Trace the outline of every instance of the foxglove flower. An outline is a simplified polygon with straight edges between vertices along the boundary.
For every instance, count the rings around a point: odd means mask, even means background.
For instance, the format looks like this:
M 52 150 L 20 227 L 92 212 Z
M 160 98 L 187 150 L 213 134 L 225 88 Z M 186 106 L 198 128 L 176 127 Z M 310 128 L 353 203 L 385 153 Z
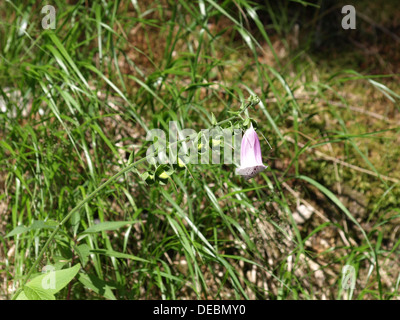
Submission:
M 258 136 L 256 132 L 252 126 L 248 129 L 247 129 L 242 139 L 241 148 L 240 167 L 236 169 L 236 174 L 241 175 L 247 180 L 253 177 L 267 168 L 262 162 L 261 150 L 260 143 Z

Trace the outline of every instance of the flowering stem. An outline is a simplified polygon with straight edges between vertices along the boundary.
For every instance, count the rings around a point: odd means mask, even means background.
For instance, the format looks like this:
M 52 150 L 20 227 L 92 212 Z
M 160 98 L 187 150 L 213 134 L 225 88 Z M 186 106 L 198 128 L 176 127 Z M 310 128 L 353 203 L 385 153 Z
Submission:
M 148 158 L 156 154 L 156 151 L 145 157 L 130 164 L 124 168 L 98 187 L 91 193 L 78 203 L 78 205 L 73 208 L 56 227 L 49 237 L 48 239 L 39 253 L 34 263 L 29 270 L 29 271 L 22 283 L 20 287 L 16 292 L 12 298 L 14 301 L 19 296 L 30 277 L 38 265 L 49 245 L 61 227 L 70 219 L 72 215 L 80 210 L 84 205 L 95 197 L 98 193 L 117 179 L 121 176 L 130 171 L 139 164 L 143 162 Z M 223 124 L 232 120 L 239 116 L 234 116 L 219 122 L 215 124 L 215 126 Z M 176 144 L 187 140 L 189 137 L 185 138 L 175 142 L 172 144 Z
M 239 116 L 233 116 L 225 120 L 219 122 L 214 125 L 217 126 L 228 122 L 238 117 Z

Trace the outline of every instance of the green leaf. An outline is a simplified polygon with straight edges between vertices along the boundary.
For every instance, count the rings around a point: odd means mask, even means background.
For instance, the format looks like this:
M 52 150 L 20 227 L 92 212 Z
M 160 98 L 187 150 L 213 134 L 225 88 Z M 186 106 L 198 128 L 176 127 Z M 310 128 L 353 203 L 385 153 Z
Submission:
M 103 231 L 107 231 L 116 230 L 120 228 L 129 224 L 133 224 L 137 222 L 138 221 L 116 221 L 112 222 L 103 222 L 90 227 L 81 233 L 82 234 L 95 233 Z
M 169 165 L 163 164 L 162 164 L 158 166 L 155 172 L 155 176 L 157 180 L 158 181 L 164 184 L 166 184 L 167 183 L 169 178 L 174 172 L 173 167 L 172 169 Z
M 74 234 L 75 237 L 77 233 L 79 228 L 80 222 L 80 217 L 81 219 L 80 212 L 78 211 L 76 211 L 71 217 L 70 223 L 73 228 Z
M 47 292 L 47 290 L 43 289 L 38 289 L 40 288 L 33 289 L 28 286 L 25 286 L 23 291 L 26 295 L 27 300 L 55 300 L 55 296 L 54 295 Z
M 76 247 L 76 251 L 81 261 L 83 267 L 87 264 L 90 253 L 90 248 L 87 244 L 83 244 Z
M 217 123 L 217 121 L 215 116 L 212 112 L 211 114 L 211 118 L 212 116 L 211 123 L 214 127 Z
M 142 180 L 146 182 L 146 184 L 150 185 L 154 184 L 155 180 L 155 176 L 149 173 L 150 172 L 146 172 L 141 175 Z
M 53 229 L 57 226 L 57 222 L 51 220 L 47 221 L 36 220 L 30 225 L 32 226 L 26 227 L 21 225 L 14 228 L 11 232 L 6 235 L 6 238 L 9 237 L 16 235 L 21 234 L 25 232 L 33 230 L 48 229 Z
M 21 292 L 16 299 L 17 300 L 30 300 L 25 293 L 25 291 L 21 291 Z
M 133 149 L 129 157 L 127 165 L 129 165 L 134 162 L 134 160 L 135 154 L 134 149 Z
M 249 127 L 251 120 L 250 122 L 250 118 L 246 118 L 243 123 L 243 127 Z
M 22 293 L 18 297 L 19 300 L 55 300 L 54 294 L 58 292 L 66 286 L 76 275 L 80 269 L 80 264 L 78 264 L 73 267 L 66 269 L 55 271 L 51 271 L 40 276 L 36 277 L 25 285 Z
M 29 228 L 24 226 L 22 226 L 20 225 L 15 228 L 9 233 L 4 237 L 6 238 L 23 233 L 29 231 Z
M 32 230 L 49 229 L 54 229 L 58 223 L 55 221 L 51 220 L 47 221 L 35 220 L 32 224 L 29 229 Z
M 143 262 L 151 262 L 149 261 L 144 259 L 128 254 L 118 252 L 111 250 L 99 249 L 95 249 L 97 250 L 90 250 L 91 253 L 103 254 L 104 255 L 111 257 L 126 259 L 128 259 Z
M 78 280 L 87 288 L 92 290 L 96 293 L 102 296 L 107 299 L 112 300 L 116 300 L 116 298 L 111 290 L 116 288 L 114 286 L 110 286 L 107 282 L 100 279 L 93 275 L 89 275 L 83 274 L 82 273 L 78 275 Z

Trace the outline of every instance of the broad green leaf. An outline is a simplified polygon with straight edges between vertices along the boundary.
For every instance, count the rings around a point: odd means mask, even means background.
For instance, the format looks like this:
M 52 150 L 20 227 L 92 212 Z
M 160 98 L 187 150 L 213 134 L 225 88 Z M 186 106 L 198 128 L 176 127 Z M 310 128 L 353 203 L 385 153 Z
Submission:
M 23 292 L 25 293 L 27 300 L 55 300 L 55 296 L 47 291 L 46 289 L 42 289 L 36 288 L 35 289 L 28 287 L 30 286 L 25 286 Z
M 26 227 L 21 225 L 14 228 L 11 232 L 6 235 L 6 238 L 9 237 L 33 230 L 48 229 L 53 229 L 57 226 L 57 222 L 50 220 L 51 221 L 46 221 L 36 220 L 30 225 L 32 226 Z
M 87 264 L 90 253 L 90 248 L 87 244 L 83 244 L 76 247 L 76 251 L 81 261 L 83 267 Z
M 25 291 L 21 291 L 21 292 L 16 299 L 17 300 L 31 300 L 26 296 Z
M 20 225 L 15 228 L 9 233 L 4 237 L 6 238 L 23 233 L 29 231 L 29 227 L 22 226 Z
M 24 288 L 25 295 L 29 299 L 33 298 L 43 300 L 49 299 L 66 286 L 76 275 L 80 269 L 80 264 L 78 264 L 73 267 L 66 269 L 56 271 L 52 271 L 48 273 L 39 276 L 35 278 L 26 284 Z
M 137 222 L 138 221 L 116 221 L 112 222 L 103 222 L 90 227 L 81 233 L 82 234 L 95 233 L 103 231 L 107 231 L 116 230 L 120 228 L 129 224 L 133 224 Z
M 30 230 L 48 229 L 52 229 L 55 228 L 58 223 L 56 221 L 50 220 L 49 221 L 35 220 L 30 227 Z
M 89 275 L 83 274 L 82 273 L 78 275 L 78 279 L 85 287 L 90 289 L 94 291 L 96 293 L 110 300 L 116 300 L 116 298 L 111 290 L 116 288 L 115 287 L 108 285 L 107 282 L 100 279 L 93 275 Z

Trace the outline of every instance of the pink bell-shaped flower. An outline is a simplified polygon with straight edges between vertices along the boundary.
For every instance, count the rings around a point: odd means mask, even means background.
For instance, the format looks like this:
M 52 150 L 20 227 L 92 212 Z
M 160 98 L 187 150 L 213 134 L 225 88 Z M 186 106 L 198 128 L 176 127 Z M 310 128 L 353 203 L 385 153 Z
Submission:
M 241 148 L 240 167 L 236 169 L 236 174 L 241 175 L 247 180 L 253 177 L 267 168 L 262 162 L 261 150 L 260 143 L 258 136 L 256 132 L 252 126 L 248 129 L 247 129 L 242 139 Z

